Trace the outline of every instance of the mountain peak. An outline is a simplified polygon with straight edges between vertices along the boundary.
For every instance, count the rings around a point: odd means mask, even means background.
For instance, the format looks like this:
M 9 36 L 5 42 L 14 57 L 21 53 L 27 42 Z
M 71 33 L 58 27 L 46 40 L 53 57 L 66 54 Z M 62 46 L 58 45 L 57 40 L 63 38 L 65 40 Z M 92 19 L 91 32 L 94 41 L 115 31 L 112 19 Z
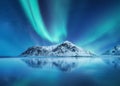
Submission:
M 70 46 L 74 46 L 78 47 L 76 45 L 69 41 L 65 41 L 59 45 Z
M 68 41 L 66 41 L 64 42 L 53 47 L 54 46 L 41 46 L 29 48 L 24 52 L 23 51 L 22 56 L 93 56 L 93 54 L 88 51 L 87 51 L 83 49 Z
M 120 55 L 120 45 L 117 45 L 112 48 L 113 49 L 108 50 L 104 53 L 102 54 L 105 55 Z
M 117 45 L 114 47 L 115 49 L 120 51 L 120 45 Z

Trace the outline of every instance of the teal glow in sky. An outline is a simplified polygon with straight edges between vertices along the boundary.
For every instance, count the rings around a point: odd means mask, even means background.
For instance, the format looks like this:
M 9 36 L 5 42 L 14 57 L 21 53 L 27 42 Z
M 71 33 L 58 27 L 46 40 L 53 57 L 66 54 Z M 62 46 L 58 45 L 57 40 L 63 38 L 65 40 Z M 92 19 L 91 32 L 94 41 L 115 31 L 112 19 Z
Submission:
M 49 3 L 52 5 L 50 5 L 52 9 L 50 9 L 52 13 L 51 15 L 52 15 L 51 27 L 49 28 L 51 28 L 51 32 L 48 32 L 47 28 L 46 27 L 42 18 L 41 12 L 39 8 L 38 1 L 39 0 L 20 0 L 20 2 L 26 14 L 26 15 L 30 21 L 32 25 L 35 30 L 40 36 L 41 37 L 51 42 L 59 42 L 64 38 L 62 37 L 66 37 L 67 33 L 66 28 L 67 19 L 67 15 L 69 7 L 68 8 L 70 1 L 71 0 L 65 0 L 67 1 L 61 0 L 54 0 L 53 3 Z M 62 3 L 64 3 L 68 6 L 62 7 L 61 7 Z
M 51 14 L 50 14 L 52 18 L 50 25 L 51 33 L 52 33 L 52 37 L 56 38 L 54 39 L 57 40 L 61 40 L 59 39 L 63 38 L 61 39 L 66 38 L 67 34 L 67 22 L 68 18 L 67 20 L 69 10 L 70 8 L 71 0 L 52 0 L 52 2 L 50 2 L 50 8 Z
M 114 43 L 119 40 L 120 37 L 118 32 L 117 34 L 117 30 L 119 33 L 120 27 L 120 15 L 119 17 L 120 13 L 120 8 L 119 4 L 116 4 L 116 6 L 113 6 L 112 11 L 111 10 L 106 13 L 108 14 L 105 14 L 103 13 L 102 19 L 98 19 L 100 20 L 96 23 L 95 24 L 92 28 L 92 31 L 91 28 L 89 32 L 89 30 L 83 35 L 85 35 L 82 41 L 78 41 L 78 45 L 79 44 L 82 46 L 88 46 L 90 50 L 90 46 L 91 44 L 91 49 L 93 45 L 97 46 L 93 48 L 94 50 L 92 51 L 96 51 L 100 49 L 100 48 L 105 46 L 106 45 L 110 43 Z M 100 41 L 98 40 L 103 37 L 108 37 L 108 39 Z M 87 41 L 84 41 L 85 40 Z
M 21 3 L 23 8 L 24 8 L 26 14 L 32 25 L 35 30 L 41 37 L 46 39 L 50 41 L 53 41 L 51 37 L 50 36 L 50 35 L 47 30 L 42 19 L 41 13 L 40 13 L 39 9 L 38 0 L 20 0 Z
M 58 43 L 60 43 L 67 40 L 70 41 L 83 48 L 94 52 L 98 54 L 100 54 L 108 49 L 109 49 L 118 44 L 120 44 L 120 0 L 4 0 L 0 1 L 0 51 L 0 55 L 18 55 L 22 52 L 29 47 L 38 45 L 42 46 L 43 45 L 52 45 Z

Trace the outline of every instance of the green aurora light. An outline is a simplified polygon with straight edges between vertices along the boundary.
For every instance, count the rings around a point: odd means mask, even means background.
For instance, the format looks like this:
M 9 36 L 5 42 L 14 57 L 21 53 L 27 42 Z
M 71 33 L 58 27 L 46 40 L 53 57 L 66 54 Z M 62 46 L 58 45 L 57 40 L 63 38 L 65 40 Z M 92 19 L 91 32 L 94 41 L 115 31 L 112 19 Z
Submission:
M 97 22 L 95 26 L 91 27 L 93 28 L 89 30 L 91 31 L 87 31 L 82 40 L 78 40 L 77 44 L 81 46 L 86 47 L 86 49 L 92 50 L 94 51 L 98 51 L 98 49 L 100 49 L 104 44 L 104 46 L 110 43 L 111 41 L 111 43 L 115 43 L 119 37 L 118 35 L 120 34 L 116 34 L 116 36 L 117 37 L 113 38 L 113 35 L 118 32 L 116 31 L 119 31 L 119 28 L 116 27 L 116 25 L 117 27 L 120 21 L 120 15 L 119 17 L 120 13 L 120 6 L 118 5 L 117 5 L 113 8 L 112 9 L 113 12 L 111 14 L 111 9 L 109 13 L 108 11 L 108 14 L 103 15 L 104 16 L 103 19 L 100 19 L 99 22 Z M 97 41 L 101 38 L 106 36 L 109 36 L 110 37 L 109 40 Z M 93 50 L 93 45 L 94 46 L 97 46 L 95 47 L 94 48 Z M 107 17 L 105 16 L 107 15 Z
M 70 8 L 69 9 L 71 2 L 71 0 L 54 0 L 50 1 L 50 9 L 52 17 L 52 19 L 50 29 L 51 29 L 52 37 L 56 38 L 55 39 L 55 40 L 59 40 L 61 38 L 65 38 L 67 35 L 67 29 L 65 28 L 67 28 L 66 24 L 67 26 L 67 22 L 68 18 L 67 20 L 69 10 Z
M 52 41 L 52 38 L 51 40 L 50 36 L 47 31 L 42 19 L 41 14 L 39 11 L 38 3 L 37 0 L 20 0 L 22 7 L 23 7 L 25 12 L 31 23 L 36 32 L 43 38 L 45 38 L 49 40 L 50 41 Z
M 60 0 L 54 0 L 54 3 L 51 3 L 51 8 L 52 14 L 55 14 L 52 17 L 51 25 L 50 30 L 51 28 L 51 32 L 48 32 L 43 20 L 42 17 L 39 7 L 38 0 L 20 0 L 20 2 L 24 10 L 26 15 L 28 18 L 34 29 L 39 35 L 41 37 L 44 39 L 45 39 L 51 42 L 55 42 L 55 43 L 59 42 L 63 40 L 63 38 L 65 38 L 67 34 L 66 24 L 67 16 L 68 8 L 70 1 L 66 0 L 68 1 Z M 64 9 L 64 7 L 61 7 L 61 5 L 63 2 L 67 3 L 67 5 Z

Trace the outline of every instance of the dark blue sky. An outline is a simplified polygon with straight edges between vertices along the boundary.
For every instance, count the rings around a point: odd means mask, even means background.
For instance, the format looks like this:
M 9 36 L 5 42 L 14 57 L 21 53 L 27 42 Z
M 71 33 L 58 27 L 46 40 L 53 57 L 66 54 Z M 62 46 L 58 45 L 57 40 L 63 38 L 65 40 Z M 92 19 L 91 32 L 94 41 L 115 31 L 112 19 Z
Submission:
M 58 26 L 57 31 L 58 31 L 56 35 L 54 35 L 54 37 L 62 30 L 61 28 L 64 24 L 60 21 L 65 22 L 66 28 L 66 36 L 60 36 L 58 37 L 60 41 L 56 43 L 59 43 L 63 41 L 68 40 L 88 50 L 90 50 L 97 53 L 101 53 L 107 49 L 108 49 L 112 47 L 117 44 L 120 44 L 120 0 L 66 0 L 66 3 L 65 0 L 56 0 L 58 2 L 57 6 L 52 6 L 56 4 L 55 0 L 43 0 L 39 0 L 38 5 L 39 3 L 39 7 L 43 21 L 50 35 L 52 31 L 51 27 L 51 22 L 56 21 L 52 24 Z M 24 11 L 19 1 L 20 0 L 0 0 L 0 55 L 11 56 L 18 55 L 22 52 L 29 47 L 36 45 L 46 45 L 55 44 L 55 43 L 48 40 L 40 35 L 44 33 L 39 33 L 35 30 Z M 69 7 L 69 10 L 65 8 Z M 70 3 L 69 6 L 66 4 Z M 61 4 L 59 4 L 60 1 Z M 58 21 L 57 20 L 58 17 Z

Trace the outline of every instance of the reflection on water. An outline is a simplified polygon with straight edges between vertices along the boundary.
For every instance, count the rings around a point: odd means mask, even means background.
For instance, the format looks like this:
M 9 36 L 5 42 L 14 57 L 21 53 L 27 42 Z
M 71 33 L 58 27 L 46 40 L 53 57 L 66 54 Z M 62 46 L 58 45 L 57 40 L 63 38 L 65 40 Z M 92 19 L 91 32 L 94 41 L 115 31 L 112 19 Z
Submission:
M 120 86 L 120 58 L 118 57 L 88 57 L 83 57 L 77 58 L 71 57 L 57 58 L 59 57 L 54 58 L 50 57 L 36 58 L 21 58 L 15 57 L 17 58 L 1 58 L 0 61 L 0 86 Z
M 45 68 L 50 70 L 51 68 L 51 70 L 56 69 L 57 70 L 58 69 L 62 71 L 63 72 L 73 71 L 71 70 L 74 69 L 75 69 L 77 65 L 77 62 L 73 61 L 70 61 L 71 58 L 55 58 L 57 59 L 53 58 L 55 59 L 51 58 L 47 59 L 41 58 L 33 58 L 29 59 L 21 59 L 29 66 L 35 68 L 45 69 Z
M 119 57 L 115 57 L 111 59 L 107 59 L 109 58 L 103 60 L 109 65 L 114 67 L 114 68 L 119 70 L 120 68 L 120 58 Z

